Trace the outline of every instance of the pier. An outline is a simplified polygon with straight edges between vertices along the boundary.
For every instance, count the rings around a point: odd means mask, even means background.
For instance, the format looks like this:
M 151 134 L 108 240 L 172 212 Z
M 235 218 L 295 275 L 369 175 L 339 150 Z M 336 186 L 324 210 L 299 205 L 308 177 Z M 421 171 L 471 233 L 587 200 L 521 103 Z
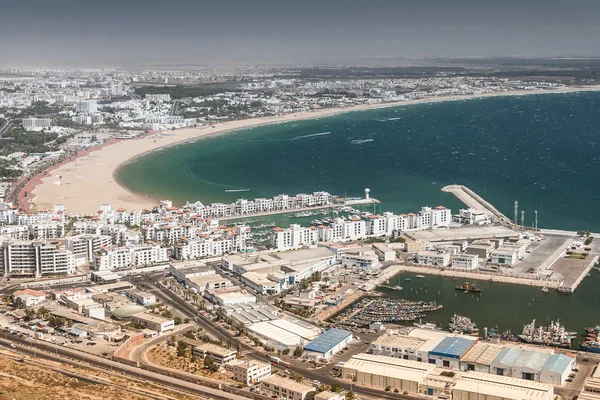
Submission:
M 239 214 L 217 218 L 221 221 L 233 220 L 254 217 L 258 217 L 281 214 L 301 212 L 308 211 L 339 208 L 348 206 L 349 207 L 360 205 L 378 204 L 381 202 L 374 198 L 367 198 L 363 199 L 357 199 L 345 200 L 342 202 L 328 204 L 316 206 L 304 207 L 298 207 L 254 213 Z
M 472 190 L 463 185 L 449 185 L 440 189 L 444 192 L 448 192 L 453 194 L 463 203 L 468 207 L 479 210 L 489 215 L 493 222 L 498 222 L 512 227 L 514 224 L 512 220 L 504 215 L 491 204 Z
M 568 273 L 565 273 L 565 279 L 558 288 L 558 292 L 566 294 L 572 294 L 599 261 L 600 256 L 596 255 L 591 261 L 587 260 L 573 260 L 567 259 L 559 260 L 558 263 L 562 261 L 567 263 Z

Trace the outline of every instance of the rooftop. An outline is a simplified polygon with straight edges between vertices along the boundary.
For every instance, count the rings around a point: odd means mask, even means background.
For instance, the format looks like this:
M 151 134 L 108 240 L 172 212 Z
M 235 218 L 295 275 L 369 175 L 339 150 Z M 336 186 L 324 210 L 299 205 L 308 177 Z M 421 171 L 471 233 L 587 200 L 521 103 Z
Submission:
M 532 351 L 522 351 L 515 361 L 512 366 L 514 367 L 527 368 L 531 369 L 535 371 L 541 371 L 550 357 L 548 354 L 542 352 Z
M 131 317 L 133 317 L 141 319 L 155 323 L 164 323 L 169 322 L 174 320 L 166 318 L 160 316 L 145 312 L 141 313 L 135 314 Z
M 460 358 L 473 346 L 477 339 L 475 338 L 469 339 L 462 337 L 447 337 L 439 343 L 434 349 L 429 352 L 430 355 L 445 356 L 445 357 Z
M 461 391 L 477 393 L 495 398 L 518 400 L 526 399 L 537 400 L 549 400 L 553 398 L 554 390 L 552 385 L 521 379 L 504 376 L 475 372 L 467 372 L 457 382 L 454 388 L 454 392 Z
M 552 354 L 548 359 L 546 363 L 543 367 L 543 371 L 549 371 L 561 374 L 566 370 L 570 368 L 574 359 L 564 354 Z
M 427 340 L 425 339 L 412 337 L 410 336 L 394 334 L 385 334 L 374 340 L 373 344 L 392 347 L 403 348 L 417 349 L 421 347 Z
M 496 357 L 492 362 L 495 363 L 499 363 L 503 364 L 507 366 L 512 366 L 521 353 L 521 350 L 517 348 L 505 348 L 500 351 Z
M 282 387 L 295 392 L 310 392 L 316 389 L 311 385 L 303 384 L 290 379 L 284 378 L 277 375 L 273 375 L 263 380 L 263 382 L 276 386 Z
M 309 351 L 320 353 L 326 353 L 332 349 L 341 342 L 347 338 L 352 336 L 352 332 L 335 328 L 332 328 L 324 333 L 304 347 L 304 350 Z
M 498 354 L 502 350 L 502 346 L 487 343 L 477 342 L 471 350 L 467 352 L 461 361 L 465 362 L 474 363 L 485 365 L 490 365 L 494 360 Z
M 343 365 L 343 370 L 348 369 L 366 373 L 399 379 L 421 382 L 425 376 L 435 369 L 435 365 L 426 363 L 383 356 L 379 356 L 362 353 L 354 356 Z

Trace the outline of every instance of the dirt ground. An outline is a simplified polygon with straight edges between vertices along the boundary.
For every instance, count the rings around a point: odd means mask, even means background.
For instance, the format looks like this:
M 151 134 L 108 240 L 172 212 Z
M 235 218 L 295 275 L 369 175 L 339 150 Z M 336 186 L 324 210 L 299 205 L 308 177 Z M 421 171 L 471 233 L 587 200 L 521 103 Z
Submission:
M 85 382 L 85 377 L 102 380 L 131 389 L 151 392 L 155 395 L 164 395 L 168 398 L 187 399 L 198 399 L 196 397 L 173 393 L 146 383 L 135 382 L 128 379 L 82 368 L 72 367 L 52 362 L 47 363 L 53 367 L 59 367 L 64 371 L 69 371 L 76 374 L 81 379 L 76 379 L 54 371 L 42 364 L 36 364 L 26 357 L 24 362 L 20 362 L 11 357 L 0 353 L 0 400 L 61 400 L 65 399 L 98 400 L 114 399 L 125 400 L 149 400 L 156 397 L 139 394 L 111 386 Z
M 217 372 L 212 372 L 205 368 L 202 358 L 196 357 L 192 357 L 192 352 L 191 347 L 187 348 L 183 356 L 177 356 L 177 348 L 163 343 L 151 348 L 146 354 L 146 359 L 152 363 L 164 367 L 174 369 L 201 376 L 222 381 L 225 383 L 235 384 L 237 383 L 224 374 Z

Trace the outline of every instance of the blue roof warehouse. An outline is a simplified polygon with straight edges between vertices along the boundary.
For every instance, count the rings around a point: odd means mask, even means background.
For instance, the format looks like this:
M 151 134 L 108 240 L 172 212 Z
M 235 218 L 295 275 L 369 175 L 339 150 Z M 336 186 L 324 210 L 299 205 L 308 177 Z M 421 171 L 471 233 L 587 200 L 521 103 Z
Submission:
M 461 337 L 449 336 L 444 339 L 433 349 L 429 353 L 429 363 L 445 367 L 455 368 L 459 368 L 460 361 L 467 352 L 477 343 L 478 339 L 474 337 Z
M 352 332 L 335 328 L 332 328 L 321 335 L 304 347 L 307 356 L 311 358 L 320 359 L 322 358 L 327 359 L 334 355 L 342 349 L 352 340 L 353 336 Z

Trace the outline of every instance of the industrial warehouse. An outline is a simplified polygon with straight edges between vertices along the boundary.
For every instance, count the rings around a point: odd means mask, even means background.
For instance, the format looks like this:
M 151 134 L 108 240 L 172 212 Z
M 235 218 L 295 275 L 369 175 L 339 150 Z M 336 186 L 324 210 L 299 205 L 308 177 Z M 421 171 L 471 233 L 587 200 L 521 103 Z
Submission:
M 461 371 L 451 372 L 433 364 L 409 360 L 366 354 L 362 353 L 354 356 L 342 366 L 342 378 L 354 381 L 358 385 L 371 386 L 389 391 L 415 393 L 442 398 L 449 398 L 461 400 L 479 399 L 484 400 L 520 400 L 524 399 L 549 400 L 554 398 L 554 385 L 505 376 L 495 375 L 472 371 L 465 372 Z

